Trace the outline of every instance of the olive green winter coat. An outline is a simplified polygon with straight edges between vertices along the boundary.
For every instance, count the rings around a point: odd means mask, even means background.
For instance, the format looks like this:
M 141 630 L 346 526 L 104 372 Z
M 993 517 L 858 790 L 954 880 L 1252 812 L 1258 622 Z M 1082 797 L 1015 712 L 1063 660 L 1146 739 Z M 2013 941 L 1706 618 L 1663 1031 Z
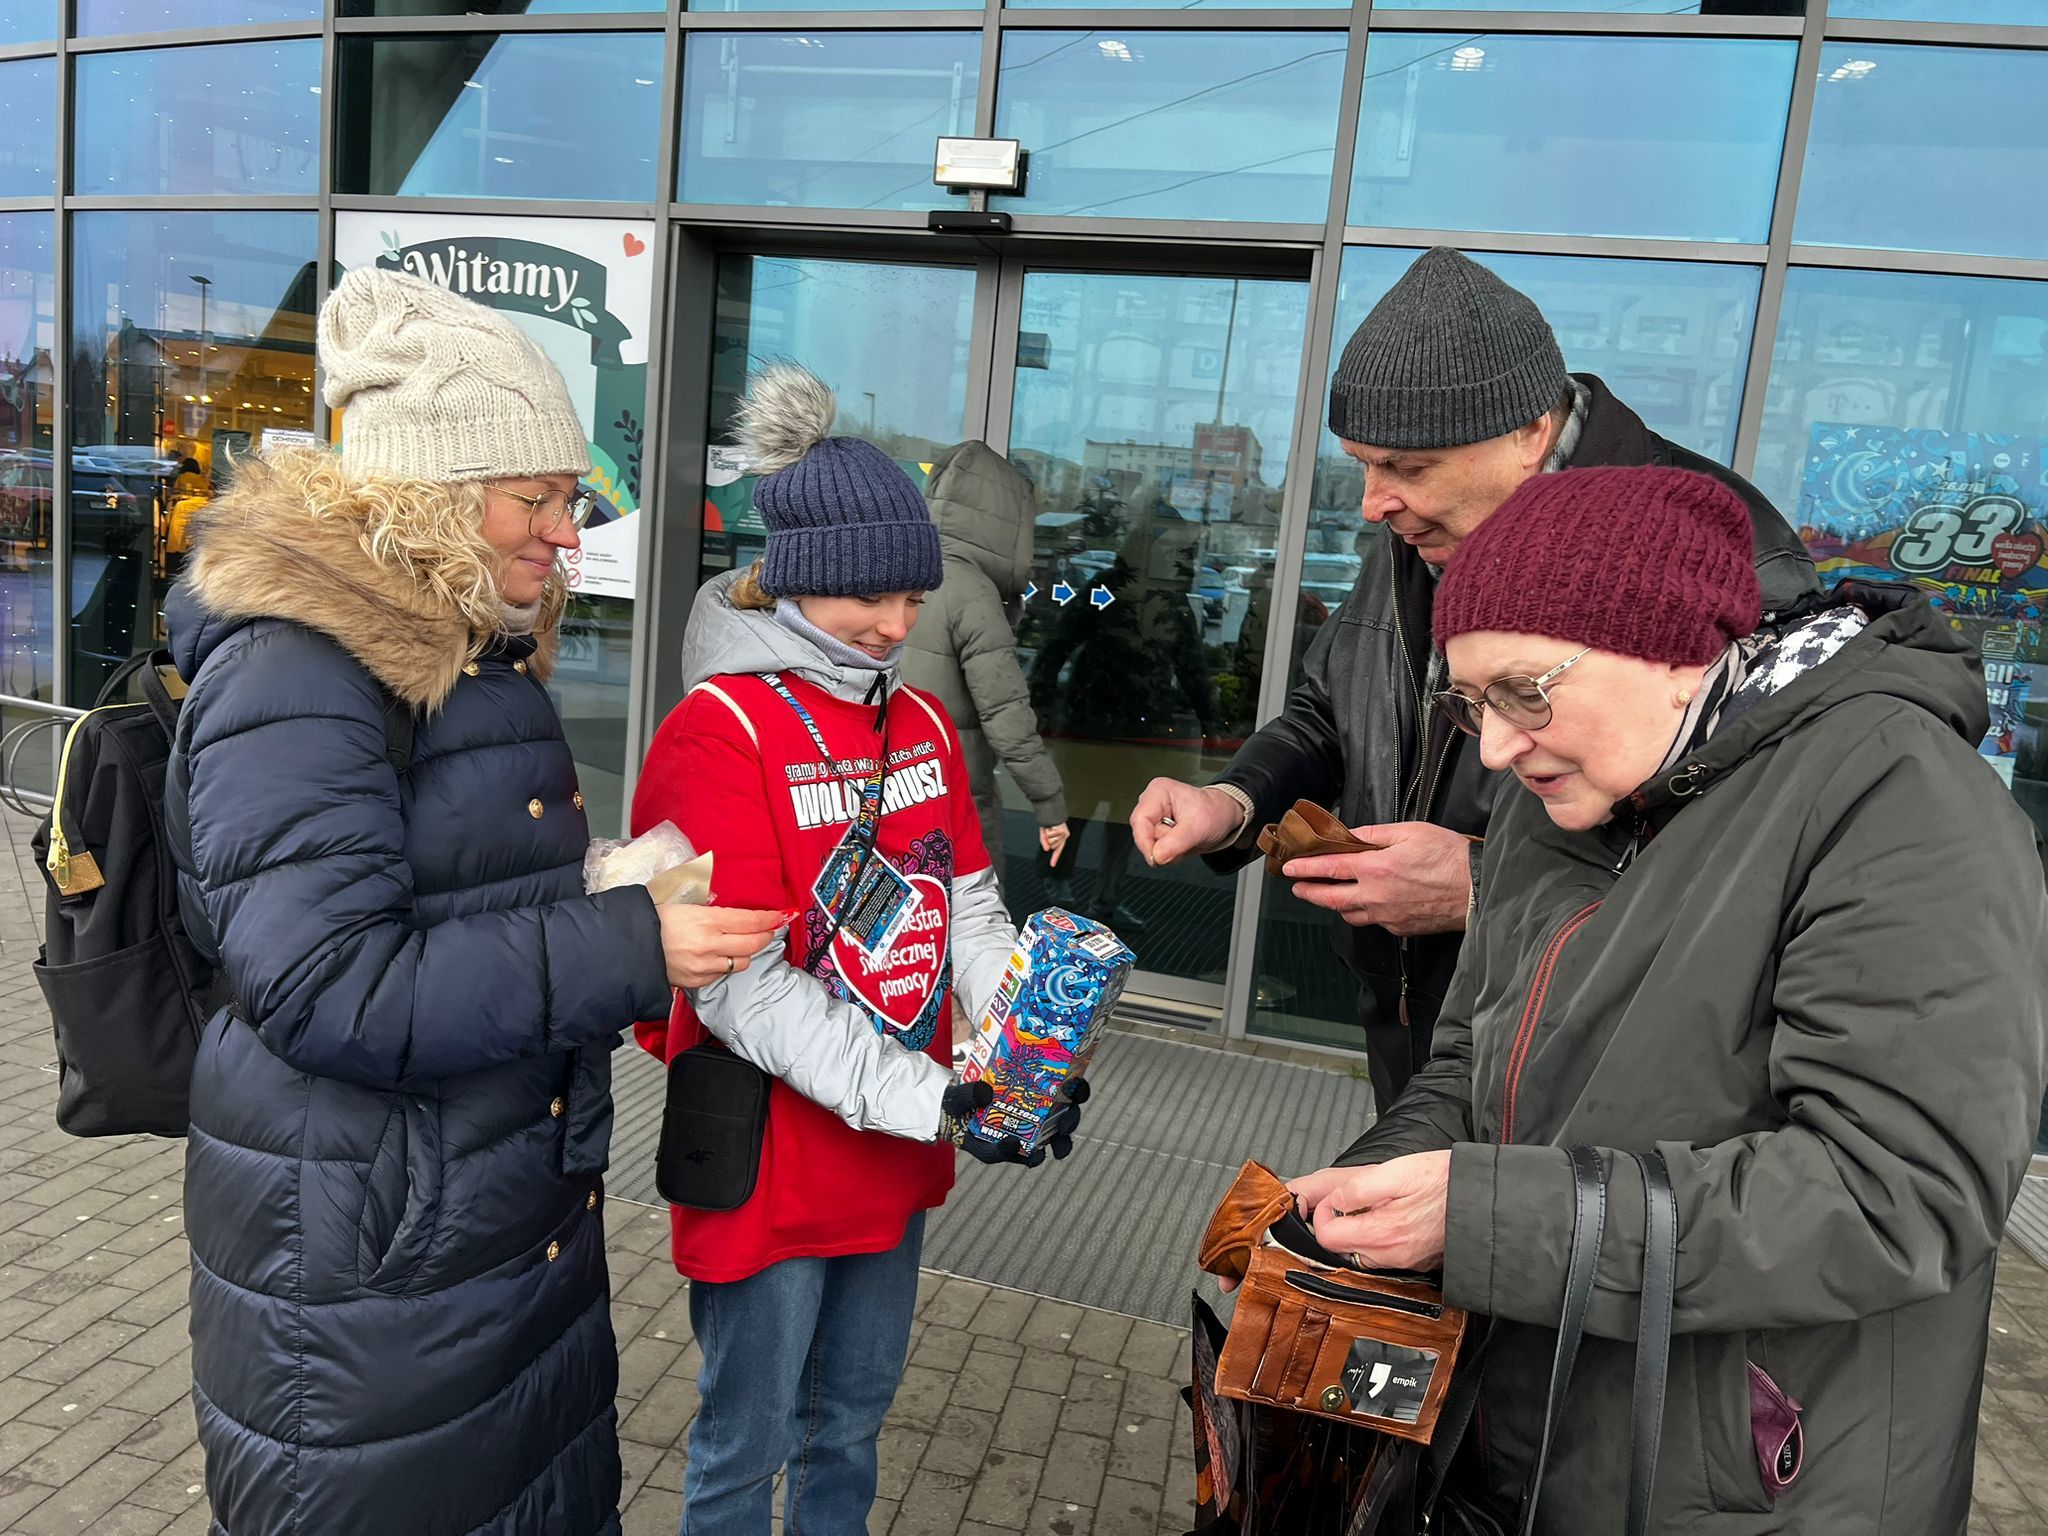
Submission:
M 901 662 L 903 681 L 937 696 L 958 729 L 991 859 L 1001 869 L 1000 803 L 994 779 L 997 762 L 1007 769 L 1042 827 L 1063 824 L 1067 813 L 1059 770 L 1043 741 L 1016 652 L 1011 608 L 1030 581 L 1036 504 L 1031 484 L 1008 460 L 980 441 L 967 441 L 945 451 L 932 464 L 926 492 L 944 551 L 944 584 L 929 595 Z
M 1653 1530 L 1719 1536 L 1961 1536 L 1967 1521 L 1995 1254 L 2033 1142 L 2043 1090 L 2048 901 L 2028 822 L 1974 748 L 1987 724 L 1982 675 L 1963 638 L 1921 600 L 1878 588 L 1887 611 L 1837 654 L 1726 726 L 1596 833 L 1558 830 L 1533 796 L 1511 786 L 1491 822 L 1478 916 L 1437 1026 L 1432 1061 L 1343 1162 L 1452 1147 L 1443 1284 L 1450 1301 L 1505 1322 L 1485 1371 L 1484 1466 L 1497 1491 L 1518 1489 L 1540 1426 L 1572 1227 L 1571 1144 L 1666 1155 L 1677 1191 L 1680 1233 L 1674 1340 Z M 1540 1504 L 1545 1533 L 1617 1532 L 1623 1524 L 1644 1202 L 1634 1163 L 1614 1171 L 1597 1295 Z M 1766 1493 L 1751 1430 L 1752 1365 L 1804 1408 L 1804 1468 L 1775 1502 Z

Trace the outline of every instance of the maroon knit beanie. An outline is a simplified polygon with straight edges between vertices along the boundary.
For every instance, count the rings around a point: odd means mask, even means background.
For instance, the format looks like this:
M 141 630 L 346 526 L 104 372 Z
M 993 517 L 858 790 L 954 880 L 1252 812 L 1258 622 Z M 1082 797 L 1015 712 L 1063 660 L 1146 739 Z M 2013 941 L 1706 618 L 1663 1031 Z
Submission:
M 1434 603 L 1434 636 L 1440 650 L 1452 636 L 1477 631 L 1540 635 L 1652 661 L 1704 665 L 1760 623 L 1761 599 L 1753 562 L 1753 530 L 1745 504 L 1716 479 L 1690 471 L 1647 466 L 1592 468 L 1534 475 L 1461 543 L 1440 580 Z

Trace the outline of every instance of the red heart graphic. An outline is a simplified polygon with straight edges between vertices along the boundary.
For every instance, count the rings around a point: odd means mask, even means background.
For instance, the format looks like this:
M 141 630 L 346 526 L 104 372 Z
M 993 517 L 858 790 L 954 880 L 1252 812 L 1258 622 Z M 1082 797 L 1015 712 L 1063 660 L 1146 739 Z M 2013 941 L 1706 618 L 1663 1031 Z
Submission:
M 2008 532 L 1999 535 L 1992 541 L 1993 563 L 2003 577 L 2017 576 L 2040 562 L 2045 547 L 2039 533 L 2024 533 Z
M 911 1028 L 939 986 L 945 955 L 949 901 L 945 884 L 926 875 L 908 876 L 921 901 L 886 955 L 876 958 L 867 956 L 842 932 L 833 938 L 833 964 L 855 998 L 893 1034 Z
M 624 252 L 629 257 L 635 257 L 643 253 L 646 248 L 645 242 L 629 231 L 624 233 L 622 240 Z

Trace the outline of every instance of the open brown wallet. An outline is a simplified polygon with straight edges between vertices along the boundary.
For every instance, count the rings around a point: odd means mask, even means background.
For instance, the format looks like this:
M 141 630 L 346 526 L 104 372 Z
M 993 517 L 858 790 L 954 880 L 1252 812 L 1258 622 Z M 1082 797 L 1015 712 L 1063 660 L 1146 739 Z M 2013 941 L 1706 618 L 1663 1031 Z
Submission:
M 1425 1276 L 1359 1271 L 1318 1245 L 1296 1214 L 1285 1184 L 1257 1162 L 1247 1162 L 1213 1215 L 1198 1252 L 1203 1270 L 1241 1280 L 1237 1304 L 1217 1366 L 1215 1389 L 1219 1395 L 1377 1429 L 1395 1437 L 1427 1443 L 1434 1432 L 1468 1320 L 1465 1311 L 1445 1305 L 1440 1288 Z
M 1276 823 L 1269 824 L 1258 833 L 1257 846 L 1265 856 L 1267 873 L 1281 878 L 1284 865 L 1293 859 L 1321 855 L 1376 851 L 1382 846 L 1359 838 L 1335 816 L 1321 805 L 1302 798 Z

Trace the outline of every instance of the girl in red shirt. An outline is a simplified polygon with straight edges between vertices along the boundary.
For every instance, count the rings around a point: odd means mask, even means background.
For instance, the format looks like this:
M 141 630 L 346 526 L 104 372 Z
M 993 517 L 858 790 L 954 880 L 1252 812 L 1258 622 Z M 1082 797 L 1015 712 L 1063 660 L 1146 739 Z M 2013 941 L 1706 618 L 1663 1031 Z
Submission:
M 943 579 L 939 541 L 919 489 L 879 448 L 828 434 L 837 406 L 829 389 L 801 369 L 779 367 L 758 378 L 741 412 L 741 436 L 762 476 L 753 495 L 769 534 L 763 562 L 712 580 L 700 594 L 685 637 L 686 697 L 658 731 L 635 792 L 634 831 L 669 819 L 714 859 L 718 903 L 795 911 L 796 921 L 744 970 L 680 996 L 667 1025 L 639 1026 L 640 1043 L 666 1061 L 711 1034 L 771 1074 L 768 1122 L 753 1196 L 729 1212 L 671 1208 L 675 1264 L 691 1281 L 691 1317 L 705 1359 L 685 1481 L 684 1536 L 765 1536 L 774 1476 L 787 1465 L 785 1529 L 848 1536 L 864 1531 L 876 1481 L 875 1441 L 903 1368 L 914 1307 L 924 1214 L 950 1191 L 956 1144 L 991 1162 L 1014 1159 L 1016 1148 L 965 1135 L 961 1122 L 988 1089 L 958 1085 L 950 1072 L 950 999 L 979 1017 L 1016 942 L 983 845 L 957 733 L 936 700 L 899 682 L 896 664 L 925 594 Z

